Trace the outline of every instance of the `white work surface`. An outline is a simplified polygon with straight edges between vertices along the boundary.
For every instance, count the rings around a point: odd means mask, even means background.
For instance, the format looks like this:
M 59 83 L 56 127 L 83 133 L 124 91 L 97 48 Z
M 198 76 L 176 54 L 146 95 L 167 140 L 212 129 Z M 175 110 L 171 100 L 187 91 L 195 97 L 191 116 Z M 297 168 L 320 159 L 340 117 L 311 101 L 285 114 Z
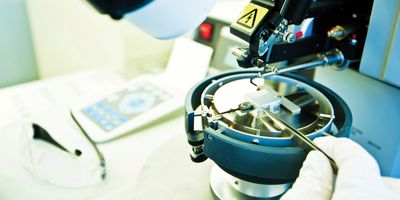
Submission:
M 124 78 L 116 73 L 87 71 L 71 75 L 0 90 L 0 109 L 2 113 L 0 124 L 0 199 L 144 199 L 163 198 L 170 199 L 193 199 L 193 192 L 198 191 L 197 198 L 202 199 L 210 199 L 210 194 L 208 186 L 208 172 L 212 163 L 208 161 L 202 164 L 191 163 L 189 156 L 190 147 L 186 143 L 183 113 L 175 113 L 168 117 L 168 120 L 161 121 L 119 139 L 106 143 L 97 145 L 106 158 L 107 176 L 103 182 L 93 186 L 78 189 L 62 188 L 50 185 L 38 179 L 24 169 L 21 164 L 19 150 L 21 146 L 19 140 L 21 130 L 20 126 L 24 118 L 28 118 L 33 114 L 40 112 L 49 106 L 79 99 L 93 92 L 107 92 L 125 82 Z M 160 178 L 160 183 L 154 183 L 154 188 L 151 188 L 152 183 L 142 183 L 149 179 L 148 174 L 161 169 L 154 176 L 163 176 L 165 169 L 165 176 Z M 186 185 L 192 180 L 197 183 L 182 188 L 186 190 L 179 192 L 182 185 Z M 101 88 L 103 91 L 93 91 L 94 88 Z M 193 170 L 201 170 L 191 176 Z M 162 181 L 171 181 L 171 184 L 166 184 Z M 171 166 L 163 166 L 170 161 Z M 150 177 L 151 180 L 157 180 L 157 177 Z M 165 147 L 172 140 L 172 145 Z M 159 155 L 164 158 L 158 159 Z M 157 159 L 148 159 L 152 157 Z M 161 160 L 159 164 L 157 160 Z

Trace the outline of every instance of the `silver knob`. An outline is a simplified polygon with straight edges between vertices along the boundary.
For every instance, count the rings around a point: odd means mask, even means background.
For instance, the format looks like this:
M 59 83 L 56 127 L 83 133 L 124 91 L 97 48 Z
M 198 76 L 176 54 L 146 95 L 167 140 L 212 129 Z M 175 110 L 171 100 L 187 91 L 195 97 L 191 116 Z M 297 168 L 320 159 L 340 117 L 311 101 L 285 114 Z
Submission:
M 296 40 L 296 35 L 291 32 L 285 32 L 284 37 L 283 37 L 286 42 L 289 43 L 294 43 Z

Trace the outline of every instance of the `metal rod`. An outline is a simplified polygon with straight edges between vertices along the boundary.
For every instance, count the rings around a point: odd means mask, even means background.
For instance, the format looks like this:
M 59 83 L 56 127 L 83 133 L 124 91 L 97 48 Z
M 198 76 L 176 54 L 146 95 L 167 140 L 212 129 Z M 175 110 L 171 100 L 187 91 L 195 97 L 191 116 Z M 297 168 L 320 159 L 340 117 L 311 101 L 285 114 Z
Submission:
M 310 69 L 321 66 L 331 66 L 335 69 L 337 70 L 341 70 L 347 67 L 348 62 L 345 62 L 344 56 L 343 55 L 341 51 L 337 49 L 335 49 L 324 53 L 318 54 L 317 54 L 315 59 L 311 61 L 304 63 L 292 66 L 281 68 L 274 66 L 265 66 L 268 71 L 261 74 L 261 77 L 263 77 L 280 74 L 290 72 L 302 70 Z

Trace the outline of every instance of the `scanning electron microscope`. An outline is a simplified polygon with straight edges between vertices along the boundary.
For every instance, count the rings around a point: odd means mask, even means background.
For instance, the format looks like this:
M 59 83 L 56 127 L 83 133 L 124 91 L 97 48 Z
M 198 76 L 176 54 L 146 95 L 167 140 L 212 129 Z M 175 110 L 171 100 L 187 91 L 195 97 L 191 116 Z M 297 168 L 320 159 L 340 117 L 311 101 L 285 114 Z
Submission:
M 207 78 L 193 87 L 187 96 L 185 104 L 185 123 L 188 143 L 192 146 L 190 156 L 193 162 L 202 162 L 209 158 L 214 161 L 215 165 L 211 172 L 210 185 L 215 196 L 220 199 L 258 199 L 279 198 L 291 185 L 296 178 L 308 151 L 314 149 L 309 141 L 320 136 L 349 137 L 352 128 L 353 118 L 348 104 L 336 93 L 329 88 L 311 80 L 314 68 L 328 66 L 336 70 L 340 70 L 350 67 L 394 87 L 400 87 L 400 62 L 398 54 L 400 46 L 399 16 L 400 4 L 397 0 L 380 1 L 362 0 L 250 0 L 230 26 L 230 32 L 247 45 L 232 48 L 232 53 L 236 58 L 239 69 L 225 72 Z M 88 0 L 102 13 L 106 13 L 116 20 L 123 17 L 154 37 L 161 38 L 170 38 L 181 34 L 190 29 L 191 24 L 198 24 L 202 22 L 213 5 L 213 0 L 202 1 L 190 0 L 143 0 L 139 1 L 121 0 L 108 1 L 104 0 Z M 400 176 L 396 170 L 400 168 L 399 148 L 400 136 L 394 133 L 391 143 L 383 148 L 381 154 L 390 155 L 390 167 L 385 169 L 390 175 Z M 212 45 L 213 35 L 201 33 L 201 42 Z M 208 23 L 199 27 L 210 31 L 216 28 Z M 298 74 L 306 70 L 308 79 Z M 393 127 L 393 123 L 387 122 L 388 127 Z

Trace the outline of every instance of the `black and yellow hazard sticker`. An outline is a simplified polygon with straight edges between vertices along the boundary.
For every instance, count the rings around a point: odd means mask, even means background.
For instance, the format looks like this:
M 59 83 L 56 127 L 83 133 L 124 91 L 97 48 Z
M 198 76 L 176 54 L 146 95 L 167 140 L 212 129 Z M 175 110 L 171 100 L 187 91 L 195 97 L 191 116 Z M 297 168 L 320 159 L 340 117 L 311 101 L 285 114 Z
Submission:
M 268 12 L 268 9 L 264 7 L 257 5 L 253 3 L 249 3 L 242 12 L 240 16 L 237 20 L 233 25 L 234 27 L 243 31 L 249 34 L 251 34 L 261 21 Z

